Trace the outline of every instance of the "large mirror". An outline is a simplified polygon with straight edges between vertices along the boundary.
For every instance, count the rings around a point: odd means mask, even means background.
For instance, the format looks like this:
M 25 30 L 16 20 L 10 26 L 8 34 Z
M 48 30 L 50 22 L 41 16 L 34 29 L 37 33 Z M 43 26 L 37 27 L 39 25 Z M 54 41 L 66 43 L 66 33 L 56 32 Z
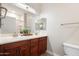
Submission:
M 2 23 L 1 21 L 2 25 L 0 29 L 0 34 L 20 34 L 20 30 L 25 27 L 29 28 L 32 32 L 32 27 L 34 26 L 32 26 L 34 22 L 32 22 L 35 15 L 35 12 L 33 8 L 31 9 L 30 5 L 26 11 L 26 8 L 27 4 L 18 3 L 20 4 L 16 3 L 14 4 L 12 3 L 2 3 L 2 6 L 8 9 L 7 14 L 5 19 L 1 19 Z M 22 7 L 23 6 L 25 7 Z

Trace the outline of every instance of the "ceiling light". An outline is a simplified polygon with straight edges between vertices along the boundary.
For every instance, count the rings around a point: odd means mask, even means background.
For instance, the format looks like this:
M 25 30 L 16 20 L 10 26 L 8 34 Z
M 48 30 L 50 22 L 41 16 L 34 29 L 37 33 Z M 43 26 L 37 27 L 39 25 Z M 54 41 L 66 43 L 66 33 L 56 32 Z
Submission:
M 14 3 L 12 4 L 22 9 L 31 13 L 36 14 L 36 12 L 33 8 L 28 5 L 21 3 Z

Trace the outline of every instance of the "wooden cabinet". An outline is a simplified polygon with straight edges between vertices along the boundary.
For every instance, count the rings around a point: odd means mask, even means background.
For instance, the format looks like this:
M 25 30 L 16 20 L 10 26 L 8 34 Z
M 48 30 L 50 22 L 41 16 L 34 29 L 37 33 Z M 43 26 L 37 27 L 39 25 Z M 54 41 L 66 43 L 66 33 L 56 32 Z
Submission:
M 43 45 L 44 49 L 43 47 L 43 53 L 45 53 L 47 49 L 47 38 L 45 36 L 43 39 Z
M 35 39 L 31 40 L 31 56 L 37 56 L 38 54 L 38 39 Z
M 7 44 L 0 45 L 0 56 L 37 56 L 42 54 L 46 52 L 47 48 L 47 37 L 42 37 L 38 38 L 27 40 L 20 41 L 11 43 L 7 43 Z
M 5 44 L 1 46 L 0 47 L 0 51 L 1 49 L 0 54 L 0 55 L 5 56 L 16 56 L 17 54 L 18 47 L 17 49 L 17 47 L 13 47 L 12 43 L 11 45 L 9 44 Z
M 26 56 L 30 55 L 30 40 L 26 40 L 22 41 L 11 43 L 6 44 L 2 45 L 0 49 L 4 51 L 2 52 L 0 52 L 0 53 L 4 53 L 1 55 L 10 56 L 25 56 L 26 54 Z
M 2 45 L 0 45 L 0 56 L 3 56 L 4 54 L 4 48 L 3 50 Z
M 18 54 L 18 49 L 17 48 L 13 48 L 11 49 L 4 49 L 4 56 L 17 56 L 18 55 L 17 52 Z
M 20 49 L 20 55 L 23 56 L 30 56 L 30 41 L 29 40 L 25 42 L 27 43 L 25 44 L 24 45 L 19 47 Z
M 39 39 L 39 43 L 38 46 L 39 50 L 38 51 L 39 55 L 40 55 L 46 52 L 47 46 L 47 37 L 43 37 Z
M 22 46 L 21 48 L 20 46 L 20 55 L 23 56 L 30 56 L 30 50 L 28 46 L 26 47 Z
M 39 49 L 38 52 L 40 56 L 43 52 L 43 39 L 40 38 L 39 41 L 39 46 L 38 44 Z

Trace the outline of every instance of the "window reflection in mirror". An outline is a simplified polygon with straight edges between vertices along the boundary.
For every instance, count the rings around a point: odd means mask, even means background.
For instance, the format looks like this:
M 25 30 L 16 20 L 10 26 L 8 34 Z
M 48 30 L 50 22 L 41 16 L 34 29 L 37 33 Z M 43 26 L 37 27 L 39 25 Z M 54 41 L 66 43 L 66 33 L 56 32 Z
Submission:
M 40 19 L 35 22 L 35 27 L 37 31 L 42 30 L 46 30 L 46 18 L 42 18 Z
M 9 34 L 13 35 L 17 33 L 18 34 L 20 28 L 24 27 L 24 15 L 23 10 L 21 10 L 18 8 L 11 5 L 11 3 L 3 3 L 2 5 L 8 9 L 8 11 L 5 19 L 2 19 L 2 23 L 1 21 L 2 25 L 0 29 L 1 30 L 0 33 L 1 34 L 5 35 L 6 33 L 8 35 Z

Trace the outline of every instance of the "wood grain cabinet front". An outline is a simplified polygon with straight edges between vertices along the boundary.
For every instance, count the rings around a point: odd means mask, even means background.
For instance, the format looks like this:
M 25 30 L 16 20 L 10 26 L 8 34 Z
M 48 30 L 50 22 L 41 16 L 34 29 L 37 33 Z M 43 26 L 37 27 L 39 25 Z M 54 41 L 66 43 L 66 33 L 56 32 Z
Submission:
M 2 45 L 0 45 L 0 56 L 4 56 L 4 48 L 3 50 Z
M 20 55 L 23 56 L 30 56 L 30 41 L 26 41 L 26 44 L 22 46 L 18 47 L 20 48 Z
M 7 44 L 1 45 L 0 50 L 0 56 L 17 56 L 18 54 L 18 48 L 12 43 Z
M 40 55 L 46 52 L 47 48 L 47 37 L 43 37 L 39 39 L 38 49 L 39 47 L 38 51 L 39 55 Z
M 30 56 L 30 51 L 29 47 L 25 46 L 27 47 L 22 46 L 21 48 L 20 46 L 20 56 Z
M 36 38 L 28 40 L 24 40 L 16 42 L 4 44 L 2 45 L 0 45 L 0 56 L 37 56 L 42 54 L 46 52 L 47 48 L 47 37 L 39 37 L 41 38 Z
M 10 49 L 4 49 L 4 56 L 17 56 L 18 54 L 18 48 L 14 48 Z
M 4 51 L 0 53 L 4 53 L 1 55 L 8 56 L 26 56 L 30 55 L 30 40 L 23 40 L 25 41 L 21 41 L 12 43 L 5 44 L 1 46 L 1 50 L 2 50 Z
M 31 56 L 38 56 L 38 39 L 34 39 L 32 40 L 31 41 Z
M 47 49 L 47 37 L 42 38 L 43 40 L 43 53 L 45 53 Z

